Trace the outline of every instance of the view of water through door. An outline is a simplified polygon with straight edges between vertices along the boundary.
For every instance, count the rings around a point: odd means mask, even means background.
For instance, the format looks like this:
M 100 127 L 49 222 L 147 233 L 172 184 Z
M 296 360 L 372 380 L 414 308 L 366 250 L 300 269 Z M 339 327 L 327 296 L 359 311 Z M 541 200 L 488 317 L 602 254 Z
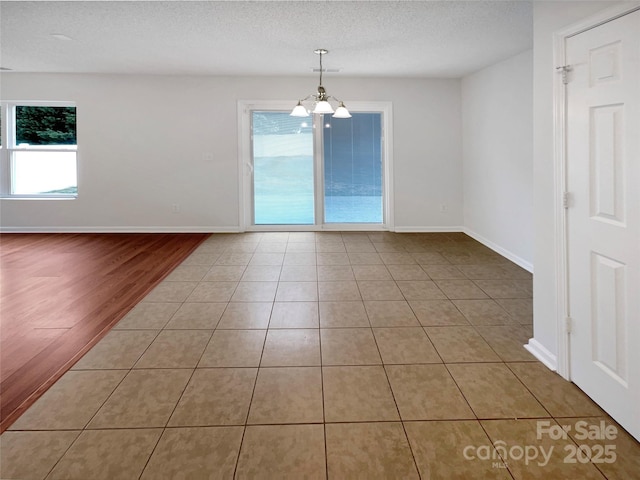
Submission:
M 258 225 L 312 225 L 324 223 L 344 224 L 355 223 L 383 224 L 383 177 L 381 113 L 354 113 L 351 119 L 335 119 L 327 115 L 306 118 L 292 117 L 287 112 L 273 111 L 251 111 L 252 132 L 253 224 Z

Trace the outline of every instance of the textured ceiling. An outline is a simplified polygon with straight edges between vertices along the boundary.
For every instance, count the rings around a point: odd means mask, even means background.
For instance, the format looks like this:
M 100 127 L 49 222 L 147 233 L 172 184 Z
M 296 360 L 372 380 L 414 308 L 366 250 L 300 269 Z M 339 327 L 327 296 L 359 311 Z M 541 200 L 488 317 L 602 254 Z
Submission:
M 31 2 L 2 0 L 0 4 L 0 66 L 16 71 L 31 72 L 65 72 L 222 75 L 306 75 L 319 64 L 313 49 L 321 47 L 331 51 L 324 59 L 325 69 L 340 69 L 340 76 L 460 77 L 532 47 L 532 6 L 530 1 L 261 1 L 147 1 L 75 2 L 41 1 Z M 71 39 L 56 39 L 50 34 L 63 34 Z

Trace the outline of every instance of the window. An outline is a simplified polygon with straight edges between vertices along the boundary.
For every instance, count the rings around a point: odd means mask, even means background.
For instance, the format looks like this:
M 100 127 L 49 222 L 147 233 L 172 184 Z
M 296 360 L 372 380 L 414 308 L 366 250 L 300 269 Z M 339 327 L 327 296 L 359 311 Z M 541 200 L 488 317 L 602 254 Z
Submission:
M 37 197 L 75 197 L 77 193 L 77 156 L 76 107 L 70 103 L 48 102 L 15 102 L 2 104 L 2 142 L 0 146 L 3 178 L 1 183 L 2 187 L 2 196 Z

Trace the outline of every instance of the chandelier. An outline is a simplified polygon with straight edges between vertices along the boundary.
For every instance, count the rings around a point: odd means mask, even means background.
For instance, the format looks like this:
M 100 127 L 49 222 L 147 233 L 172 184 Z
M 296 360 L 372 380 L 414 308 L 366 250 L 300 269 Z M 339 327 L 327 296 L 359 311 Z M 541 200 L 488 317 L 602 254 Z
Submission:
M 309 111 L 302 103 L 313 97 L 315 102 L 313 106 L 313 114 L 331 114 L 335 118 L 351 118 L 351 115 L 342 101 L 333 96 L 327 95 L 325 89 L 322 84 L 322 76 L 323 72 L 322 61 L 322 56 L 330 53 L 325 49 L 317 49 L 313 52 L 319 56 L 319 72 L 320 76 L 319 85 L 316 92 L 309 95 L 299 101 L 290 114 L 295 117 L 305 117 L 309 116 Z M 329 99 L 333 99 L 338 105 L 334 112 L 333 106 L 329 103 Z

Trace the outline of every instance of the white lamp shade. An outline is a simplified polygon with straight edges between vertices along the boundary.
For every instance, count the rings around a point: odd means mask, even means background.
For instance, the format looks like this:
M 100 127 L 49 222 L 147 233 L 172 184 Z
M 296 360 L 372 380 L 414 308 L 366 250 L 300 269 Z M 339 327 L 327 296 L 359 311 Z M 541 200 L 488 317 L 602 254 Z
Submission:
M 299 102 L 294 108 L 290 114 L 290 116 L 297 117 L 306 117 L 310 116 L 306 108 Z
M 320 101 L 316 103 L 313 113 L 316 114 L 330 114 L 334 113 L 334 111 L 328 101 Z
M 352 116 L 346 107 L 341 103 L 340 106 L 337 107 L 335 112 L 333 116 L 335 118 L 351 118 Z

